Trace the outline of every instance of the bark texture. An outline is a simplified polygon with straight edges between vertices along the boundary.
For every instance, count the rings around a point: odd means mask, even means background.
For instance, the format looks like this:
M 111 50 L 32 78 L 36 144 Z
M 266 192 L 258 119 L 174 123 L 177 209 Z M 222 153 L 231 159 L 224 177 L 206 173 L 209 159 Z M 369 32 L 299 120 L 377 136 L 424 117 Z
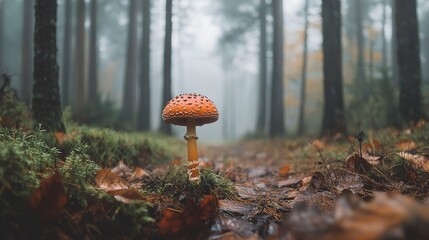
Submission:
M 51 132 L 58 131 L 64 132 L 65 128 L 61 118 L 62 114 L 61 109 L 58 81 L 58 68 L 56 56 L 57 56 L 56 35 L 57 9 L 57 0 L 35 0 L 35 19 L 34 42 L 34 75 L 33 98 L 32 102 L 33 116 L 36 128 L 40 125 L 41 128 Z
M 343 98 L 342 75 L 342 60 L 341 37 L 341 25 L 340 0 L 322 0 L 322 24 L 323 46 L 323 77 L 324 99 L 324 105 L 322 129 L 322 135 L 332 135 L 338 133 L 346 133 L 346 125 L 344 113 Z

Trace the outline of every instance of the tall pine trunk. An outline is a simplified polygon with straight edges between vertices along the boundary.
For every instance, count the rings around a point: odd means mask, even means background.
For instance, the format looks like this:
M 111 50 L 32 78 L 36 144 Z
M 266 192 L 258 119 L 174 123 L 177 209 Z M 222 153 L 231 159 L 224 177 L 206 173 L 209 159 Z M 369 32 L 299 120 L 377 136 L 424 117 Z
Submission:
M 73 99 L 74 105 L 74 115 L 81 120 L 85 104 L 85 63 L 84 65 L 85 59 L 85 41 L 84 43 L 85 35 L 85 25 L 84 27 L 85 19 L 85 0 L 78 0 L 77 11 L 76 39 L 75 58 L 75 73 L 74 80 L 75 78 L 74 87 Z
M 97 86 L 98 84 L 98 57 L 97 34 L 97 0 L 91 0 L 90 23 L 91 23 L 90 28 L 90 32 L 89 55 L 89 72 L 88 79 L 89 83 L 88 90 L 88 100 L 90 104 L 95 104 L 98 100 Z
M 136 97 L 136 76 L 137 42 L 137 0 L 130 0 L 129 7 L 128 37 L 127 42 L 126 60 L 124 81 L 123 96 L 122 106 L 120 116 L 120 120 L 122 123 L 122 125 L 126 125 L 133 124 L 134 120 Z
M 4 67 L 4 56 L 3 58 L 4 52 L 3 44 L 4 42 L 4 35 L 5 37 L 4 30 L 4 10 L 5 0 L 0 0 L 0 73 L 5 70 Z
M 397 57 L 399 68 L 399 84 L 400 88 L 399 103 L 399 111 L 404 120 L 408 123 L 417 121 L 425 117 L 422 111 L 422 103 L 420 87 L 421 83 L 421 74 L 419 38 L 418 34 L 417 5 L 416 0 L 409 0 L 405 1 L 397 0 L 395 4 L 396 9 L 400 10 L 395 12 L 397 45 Z
M 340 0 L 322 0 L 322 24 L 323 46 L 323 77 L 324 99 L 324 109 L 322 129 L 321 134 L 329 136 L 338 133 L 346 133 L 346 125 L 344 113 L 343 100 L 342 75 L 341 23 L 341 11 Z
M 34 75 L 33 98 L 32 102 L 33 116 L 36 128 L 40 125 L 41 128 L 51 132 L 58 131 L 64 132 L 65 128 L 61 118 L 62 114 L 61 110 L 60 97 L 58 82 L 58 68 L 56 56 L 57 56 L 56 35 L 57 9 L 57 0 L 35 0 L 35 18 L 34 41 Z
M 388 70 L 387 63 L 388 59 L 387 58 L 387 43 L 385 31 L 386 25 L 386 12 L 387 4 L 386 0 L 383 0 L 382 3 L 383 5 L 382 22 L 381 36 L 382 40 L 382 70 L 383 78 L 386 79 L 387 79 L 387 74 Z
M 23 23 L 22 46 L 21 72 L 22 78 L 22 99 L 28 106 L 32 100 L 31 98 L 33 78 L 32 79 L 33 65 L 33 41 L 32 36 L 33 38 L 34 23 L 33 19 L 34 13 L 33 9 L 34 5 L 33 0 L 24 0 L 23 3 L 23 17 L 24 15 Z
M 391 81 L 393 85 L 397 86 L 399 83 L 399 69 L 397 55 L 397 47 L 396 26 L 396 19 L 395 17 L 396 13 L 396 9 L 395 0 L 391 0 L 392 20 L 392 26 L 391 47 L 391 64 L 390 68 L 392 69 L 391 77 Z
M 172 98 L 171 87 L 171 78 L 172 46 L 172 41 L 171 43 L 172 36 L 172 0 L 166 0 L 166 7 L 165 30 L 164 50 L 163 77 L 164 75 L 163 82 L 163 86 L 162 109 L 168 101 Z M 161 132 L 167 134 L 171 134 L 172 132 L 171 125 L 166 123 L 161 120 Z
M 150 0 L 143 0 L 142 5 L 142 12 L 143 16 L 142 25 L 142 40 L 140 52 L 140 61 L 141 65 L 140 76 L 140 95 L 138 115 L 137 122 L 137 129 L 144 131 L 151 131 L 150 117 L 151 113 L 150 100 L 150 36 L 151 32 L 150 30 L 151 18 L 150 14 L 151 2 Z
M 283 101 L 284 97 L 283 88 L 283 22 L 283 0 L 272 0 L 273 22 L 273 70 L 272 74 L 271 95 L 270 123 L 269 130 L 269 137 L 281 137 L 285 135 L 284 118 L 284 105 Z
M 309 23 L 308 16 L 309 0 L 305 0 L 304 9 L 305 22 L 304 23 L 303 55 L 303 62 L 301 76 L 302 79 L 301 86 L 300 100 L 299 113 L 298 126 L 297 133 L 298 135 L 302 135 L 304 133 L 305 129 L 305 121 L 304 117 L 305 113 L 306 95 L 306 86 L 307 78 L 306 74 L 307 70 L 307 66 L 308 44 L 308 27 Z
M 62 85 L 61 94 L 63 106 L 67 106 L 71 103 L 69 101 L 70 85 L 70 76 L 71 60 L 70 62 L 71 56 L 71 31 L 72 9 L 72 1 L 65 1 L 64 6 L 65 17 L 64 18 L 64 30 L 63 45 L 62 68 L 62 73 L 61 71 L 62 79 Z
M 267 45 L 266 14 L 266 0 L 260 0 L 260 5 L 259 18 L 260 22 L 259 45 L 259 89 L 258 114 L 257 121 L 256 132 L 265 135 L 266 133 L 266 119 L 267 115 L 266 111 L 267 103 Z
M 361 97 L 365 97 L 367 92 L 366 82 L 365 63 L 365 49 L 364 45 L 365 45 L 363 22 L 363 1 L 357 0 L 359 1 L 354 1 L 355 6 L 356 22 L 356 29 L 355 27 L 356 33 L 357 52 L 356 75 L 356 79 L 358 88 L 360 92 L 365 94 Z

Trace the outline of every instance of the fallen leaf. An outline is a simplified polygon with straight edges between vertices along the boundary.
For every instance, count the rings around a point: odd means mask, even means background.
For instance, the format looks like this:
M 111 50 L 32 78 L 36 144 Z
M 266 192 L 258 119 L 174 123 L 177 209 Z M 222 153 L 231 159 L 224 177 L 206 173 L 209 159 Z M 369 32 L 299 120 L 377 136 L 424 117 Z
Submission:
M 400 150 L 403 151 L 412 151 L 417 149 L 417 145 L 414 141 L 407 139 L 403 140 L 402 140 L 396 143 L 396 147 Z
M 370 169 L 371 165 L 378 165 L 380 162 L 380 157 L 375 156 L 371 156 L 368 154 L 363 154 L 361 158 L 358 153 L 354 153 L 354 154 L 348 156 L 345 161 L 346 167 L 346 168 L 358 173 L 365 173 Z
M 181 164 L 181 159 L 174 159 L 170 161 L 170 164 L 176 166 L 180 166 Z
M 375 197 L 371 202 L 367 203 L 361 200 L 354 195 L 346 195 L 340 198 L 336 204 L 334 214 L 321 212 L 313 207 L 307 207 L 312 204 L 294 206 L 294 209 L 287 219 L 281 224 L 279 231 L 276 235 L 276 239 L 300 239 L 304 240 L 317 239 L 325 240 L 332 239 L 366 240 L 387 239 L 428 239 L 429 235 L 429 207 L 419 203 L 409 197 L 396 193 L 375 193 Z
M 283 166 L 282 168 L 280 168 L 279 172 L 279 176 L 282 177 L 286 177 L 288 174 L 290 170 L 290 166 L 288 165 Z
M 192 200 L 189 200 L 182 211 L 168 208 L 163 211 L 163 218 L 158 222 L 159 234 L 166 239 L 181 239 L 185 236 L 189 239 L 200 239 L 202 238 L 200 234 L 208 234 L 210 228 L 218 213 L 219 206 L 217 197 L 208 195 L 201 200 L 199 204 L 194 203 Z
M 98 187 L 103 190 L 107 192 L 109 191 L 120 190 L 128 189 L 129 188 L 129 184 L 124 180 L 114 173 L 112 173 L 110 169 L 102 169 L 97 172 L 95 181 Z
M 64 142 L 65 141 L 69 138 L 68 137 L 66 133 L 60 131 L 56 131 L 54 134 L 55 138 L 59 145 L 62 145 Z
M 143 169 L 139 167 L 137 167 L 132 171 L 131 175 L 127 177 L 128 182 L 129 181 L 140 180 L 144 178 L 144 177 L 148 177 L 151 175 L 148 172 Z
M 67 196 L 65 191 L 64 184 L 63 180 L 60 174 L 57 172 L 48 178 L 41 181 L 38 188 L 32 193 L 29 199 L 29 205 L 32 210 L 39 216 L 43 219 L 47 220 L 51 220 L 57 218 L 66 204 L 67 202 Z
M 404 159 L 412 163 L 418 167 L 422 168 L 426 171 L 429 172 L 429 159 L 423 156 L 417 154 L 413 154 L 406 152 L 400 152 L 396 154 L 398 155 Z
M 125 189 L 109 191 L 108 193 L 114 196 L 114 198 L 121 202 L 128 204 L 133 202 L 137 200 L 147 200 L 139 191 L 138 189 L 134 188 L 128 188 L 130 189 Z
M 325 146 L 325 143 L 321 140 L 317 139 L 311 142 L 311 144 L 315 147 L 320 150 L 324 150 Z

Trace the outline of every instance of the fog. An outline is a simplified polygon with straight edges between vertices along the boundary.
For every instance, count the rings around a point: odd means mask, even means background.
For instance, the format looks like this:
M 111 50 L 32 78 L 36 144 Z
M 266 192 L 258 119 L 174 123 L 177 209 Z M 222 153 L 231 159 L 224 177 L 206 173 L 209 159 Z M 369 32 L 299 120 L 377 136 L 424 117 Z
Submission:
M 219 120 L 215 123 L 197 128 L 199 139 L 206 142 L 232 141 L 256 135 L 259 95 L 259 26 L 258 17 L 259 1 L 224 0 L 173 0 L 172 19 L 172 47 L 171 92 L 173 97 L 182 93 L 199 93 L 207 96 L 218 106 Z M 127 37 L 129 17 L 129 0 L 98 0 L 97 32 L 98 68 L 98 94 L 102 101 L 111 101 L 114 108 L 111 114 L 116 114 L 122 106 L 127 47 Z M 285 136 L 297 136 L 302 74 L 304 16 L 304 0 L 283 0 L 283 100 Z M 392 83 L 392 96 L 398 96 L 399 86 L 393 81 L 394 69 L 391 57 L 396 53 L 392 48 L 392 13 L 390 1 L 376 0 L 362 0 L 365 11 L 362 15 L 363 31 L 363 70 L 370 89 L 387 73 L 387 82 Z M 359 99 L 358 104 L 369 108 L 356 107 L 355 83 L 359 49 L 354 41 L 356 34 L 356 25 L 351 14 L 353 0 L 341 1 L 342 75 L 346 116 L 349 132 L 357 131 L 361 128 L 378 128 L 390 126 L 390 122 L 378 120 L 378 108 L 384 107 L 384 99 L 377 99 L 376 94 Z M 311 0 L 308 7 L 307 76 L 305 106 L 305 135 L 315 136 L 320 133 L 324 105 L 321 1 Z M 163 104 L 162 99 L 166 0 L 151 1 L 150 69 L 151 131 L 157 132 L 160 127 Z M 23 21 L 23 0 L 0 0 L 3 5 L 3 29 L 2 40 L 3 50 L 0 71 L 7 72 L 13 76 L 12 86 L 22 95 Z M 427 48 L 429 32 L 427 22 L 429 14 L 429 5 L 427 1 L 417 1 L 422 74 L 421 82 L 423 109 L 428 110 L 428 99 L 427 88 L 429 80 L 428 68 L 429 58 Z M 263 137 L 268 133 L 273 59 L 272 40 L 273 22 L 271 1 L 267 1 L 267 104 L 266 129 L 260 129 Z M 75 91 L 73 85 L 75 80 L 76 26 L 77 1 L 72 1 L 71 48 L 71 79 L 70 102 L 77 98 L 88 98 L 88 90 Z M 57 39 L 60 89 L 64 87 L 62 76 L 64 51 L 65 0 L 58 0 Z M 90 14 L 90 1 L 86 0 L 84 50 L 85 87 L 88 85 Z M 140 10 L 142 0 L 138 0 L 137 41 L 136 77 L 133 81 L 139 82 L 142 14 Z M 135 119 L 130 125 L 122 126 L 116 122 L 104 122 L 100 127 L 112 127 L 134 131 Z M 181 138 L 185 132 L 185 127 L 173 127 L 173 134 Z M 227 32 L 234 40 L 222 42 Z M 385 4 L 386 20 L 383 24 L 383 4 Z M 230 15 L 226 10 L 230 4 L 233 8 Z M 388 51 L 383 54 L 383 40 Z M 136 103 L 138 106 L 138 92 L 136 87 Z M 247 27 L 239 28 L 248 21 Z M 98 125 L 84 120 L 83 123 Z M 384 70 L 383 61 L 388 62 Z

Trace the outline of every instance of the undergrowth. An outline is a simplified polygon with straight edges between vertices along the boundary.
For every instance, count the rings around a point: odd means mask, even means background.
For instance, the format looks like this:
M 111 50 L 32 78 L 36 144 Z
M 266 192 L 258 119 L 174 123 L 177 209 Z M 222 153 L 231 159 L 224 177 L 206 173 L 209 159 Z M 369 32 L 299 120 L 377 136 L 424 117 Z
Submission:
M 232 182 L 215 173 L 215 172 L 209 169 L 203 169 L 201 172 L 201 180 L 200 184 L 196 184 L 189 181 L 186 166 L 171 166 L 165 174 L 160 174 L 152 178 L 145 181 L 145 191 L 154 194 L 162 194 L 162 195 L 173 199 L 177 201 L 187 200 L 191 199 L 192 201 L 197 202 L 205 195 L 214 195 L 221 199 L 234 199 L 237 195 Z

